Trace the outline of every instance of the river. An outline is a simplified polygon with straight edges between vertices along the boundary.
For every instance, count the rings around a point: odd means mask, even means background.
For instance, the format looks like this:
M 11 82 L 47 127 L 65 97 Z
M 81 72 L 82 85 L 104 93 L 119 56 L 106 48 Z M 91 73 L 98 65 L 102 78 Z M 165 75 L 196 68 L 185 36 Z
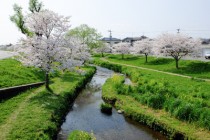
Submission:
M 57 136 L 57 140 L 66 140 L 70 132 L 74 130 L 81 130 L 89 132 L 93 132 L 97 140 L 154 140 L 165 140 L 166 138 L 159 133 L 152 130 L 147 127 L 133 121 L 129 119 L 124 117 L 121 113 L 119 115 L 115 109 L 113 109 L 112 115 L 108 115 L 101 113 L 100 109 L 100 105 L 103 101 L 101 97 L 102 92 L 101 88 L 107 79 L 112 76 L 114 72 L 110 70 L 101 67 L 97 67 L 97 71 L 90 82 L 88 83 L 86 87 L 79 95 L 75 101 L 72 108 L 70 110 L 65 119 L 65 122 L 62 124 L 60 132 Z M 129 84 L 129 79 L 126 79 L 126 83 Z

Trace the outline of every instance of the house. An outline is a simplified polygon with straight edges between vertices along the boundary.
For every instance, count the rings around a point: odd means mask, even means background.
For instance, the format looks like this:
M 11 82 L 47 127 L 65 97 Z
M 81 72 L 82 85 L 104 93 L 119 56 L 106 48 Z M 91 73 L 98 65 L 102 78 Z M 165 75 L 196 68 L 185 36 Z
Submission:
M 116 38 L 109 37 L 105 37 L 100 40 L 104 42 L 105 42 L 109 44 L 110 44 L 111 48 L 114 44 L 120 43 L 122 41 L 120 39 Z
M 142 40 L 148 38 L 146 36 L 143 36 L 139 37 L 127 37 L 122 40 L 122 42 L 126 42 L 131 43 L 132 46 L 133 44 L 133 42 Z
M 201 39 L 201 43 L 204 45 L 210 44 L 210 39 Z

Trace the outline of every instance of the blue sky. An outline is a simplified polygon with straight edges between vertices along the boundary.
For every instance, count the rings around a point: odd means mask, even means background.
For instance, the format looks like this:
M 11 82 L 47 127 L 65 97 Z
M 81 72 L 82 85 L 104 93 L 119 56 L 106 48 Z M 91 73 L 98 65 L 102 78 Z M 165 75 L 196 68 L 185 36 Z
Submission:
M 104 37 L 109 35 L 108 31 L 110 28 L 113 32 L 113 37 L 121 38 L 129 36 L 138 36 L 145 35 L 152 38 L 162 33 L 167 32 L 176 33 L 176 29 L 180 28 L 182 33 L 188 34 L 190 36 L 195 37 L 210 38 L 210 19 L 209 15 L 210 11 L 209 4 L 210 6 L 210 0 L 52 0 L 41 0 L 44 4 L 46 9 L 52 10 L 62 15 L 71 16 L 71 22 L 72 28 L 77 26 L 81 24 L 87 24 L 92 27 L 96 28 Z M 9 21 L 9 16 L 13 14 L 12 5 L 16 3 L 22 6 L 24 12 L 27 12 L 28 2 L 30 0 L 5 0 L 5 2 L 1 2 L 0 9 L 0 44 L 12 43 L 16 43 L 20 37 L 23 37 L 14 24 Z

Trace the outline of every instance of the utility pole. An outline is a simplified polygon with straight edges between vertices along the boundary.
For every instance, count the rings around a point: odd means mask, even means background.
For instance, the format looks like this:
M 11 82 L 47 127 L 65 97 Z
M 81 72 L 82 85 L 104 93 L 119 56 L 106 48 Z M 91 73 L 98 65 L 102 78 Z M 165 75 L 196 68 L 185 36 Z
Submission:
M 180 29 L 177 29 L 177 33 L 179 34 L 180 33 Z
M 110 48 L 112 48 L 112 31 L 110 30 L 107 31 L 110 33 Z

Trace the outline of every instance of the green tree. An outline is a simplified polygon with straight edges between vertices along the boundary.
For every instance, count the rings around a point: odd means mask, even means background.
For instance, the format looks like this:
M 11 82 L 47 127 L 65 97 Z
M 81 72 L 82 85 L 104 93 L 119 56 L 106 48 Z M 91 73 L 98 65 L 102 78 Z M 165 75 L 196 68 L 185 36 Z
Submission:
M 15 24 L 21 32 L 22 33 L 28 36 L 32 36 L 33 34 L 25 25 L 24 16 L 22 12 L 22 7 L 16 4 L 14 4 L 13 9 L 15 13 L 14 15 L 10 16 L 10 20 L 14 23 L 15 23 Z M 29 10 L 33 13 L 38 12 L 42 9 L 43 5 L 42 2 L 38 2 L 38 0 L 30 0 L 29 3 Z
M 25 26 L 24 17 L 22 11 L 22 7 L 21 7 L 16 4 L 14 4 L 13 8 L 15 12 L 15 14 L 14 15 L 10 17 L 10 20 L 15 23 L 18 28 L 22 33 L 27 35 L 30 36 L 31 34 L 31 33 Z
M 98 31 L 94 28 L 92 28 L 85 24 L 83 24 L 79 26 L 74 28 L 75 29 L 71 29 L 67 34 L 67 35 L 77 37 L 81 39 L 84 44 L 87 44 L 90 49 L 97 48 L 101 44 L 99 40 L 101 38 L 101 34 L 97 32 Z
M 29 3 L 29 10 L 33 13 L 38 12 L 42 9 L 43 5 L 42 2 L 38 2 L 38 0 L 30 0 Z

